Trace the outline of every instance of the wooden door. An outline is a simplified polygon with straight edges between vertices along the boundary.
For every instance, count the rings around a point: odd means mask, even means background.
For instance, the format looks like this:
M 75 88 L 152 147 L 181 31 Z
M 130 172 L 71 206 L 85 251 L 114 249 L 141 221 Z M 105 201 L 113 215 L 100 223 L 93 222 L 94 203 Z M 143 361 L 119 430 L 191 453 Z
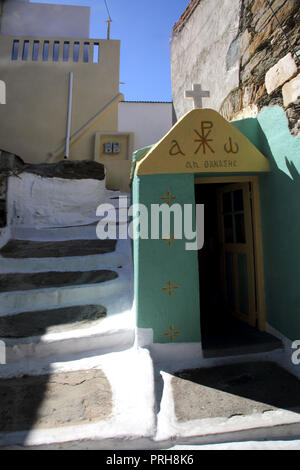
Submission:
M 218 209 L 219 229 L 221 249 L 221 273 L 223 297 L 227 311 L 252 326 L 256 326 L 256 309 L 255 272 L 254 257 L 252 212 L 251 201 L 251 183 L 235 183 L 237 184 L 227 185 L 218 189 Z

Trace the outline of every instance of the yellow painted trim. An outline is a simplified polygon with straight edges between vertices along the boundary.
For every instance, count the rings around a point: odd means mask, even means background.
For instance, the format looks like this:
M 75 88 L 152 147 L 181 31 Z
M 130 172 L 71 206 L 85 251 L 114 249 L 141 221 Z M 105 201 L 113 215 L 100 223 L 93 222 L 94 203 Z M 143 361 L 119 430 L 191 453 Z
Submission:
M 263 255 L 262 236 L 261 219 L 260 202 L 259 189 L 258 178 L 254 177 L 252 184 L 252 192 L 253 214 L 254 243 L 256 280 L 257 294 L 258 325 L 259 331 L 266 331 L 266 312 L 265 289 L 264 276 Z
M 266 157 L 238 130 L 215 111 L 210 109 L 194 109 L 181 118 L 169 132 L 137 163 L 136 170 L 137 175 L 198 173 L 254 173 L 270 171 L 270 164 Z
M 255 176 L 232 175 L 234 176 L 204 177 L 195 177 L 195 184 L 213 184 L 218 183 L 222 184 L 235 183 L 242 183 L 247 182 L 251 183 L 252 193 L 251 195 L 253 212 L 253 236 L 254 240 L 255 270 L 256 293 L 257 301 L 257 312 L 258 328 L 261 332 L 266 330 L 266 306 L 265 295 L 264 272 L 263 253 L 262 238 L 261 219 L 260 202 L 258 178 L 259 177 Z
M 229 183 L 235 183 L 252 182 L 257 181 L 257 176 L 251 175 L 244 176 L 242 175 L 232 175 L 230 176 L 216 176 L 206 177 L 208 176 L 200 177 L 196 176 L 195 179 L 195 184 L 203 184 L 222 183 L 226 184 Z

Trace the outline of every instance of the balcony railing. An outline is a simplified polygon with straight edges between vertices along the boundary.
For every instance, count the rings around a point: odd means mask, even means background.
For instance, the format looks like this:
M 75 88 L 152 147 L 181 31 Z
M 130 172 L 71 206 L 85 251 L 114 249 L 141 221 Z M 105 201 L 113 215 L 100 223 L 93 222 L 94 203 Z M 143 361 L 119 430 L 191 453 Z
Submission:
M 14 61 L 49 62 L 62 62 L 85 63 L 89 64 L 93 63 L 99 64 L 101 57 L 100 45 L 99 41 L 91 40 L 74 40 L 52 39 L 33 39 L 19 38 L 12 40 L 11 53 L 11 60 Z

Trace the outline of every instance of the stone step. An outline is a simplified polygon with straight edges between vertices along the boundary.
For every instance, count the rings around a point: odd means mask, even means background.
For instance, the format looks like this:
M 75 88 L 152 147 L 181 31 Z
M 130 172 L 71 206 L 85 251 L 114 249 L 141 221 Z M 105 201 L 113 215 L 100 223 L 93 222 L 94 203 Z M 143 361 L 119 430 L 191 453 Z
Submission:
M 2 365 L 1 370 L 25 359 L 37 360 L 50 357 L 52 362 L 64 360 L 68 357 L 72 358 L 77 355 L 85 355 L 95 350 L 99 354 L 131 348 L 134 342 L 135 334 L 134 312 L 132 308 L 133 296 L 131 285 L 123 283 L 116 288 L 112 286 L 104 294 L 96 288 L 96 292 L 81 290 L 78 295 L 78 290 L 67 292 L 67 299 L 70 303 L 66 306 L 47 306 L 42 309 L 32 310 L 33 307 L 45 300 L 34 296 L 30 290 L 31 297 L 27 298 L 23 291 L 23 311 L 0 315 L 0 340 L 5 342 L 6 360 L 7 366 Z M 63 288 L 58 295 L 62 304 L 65 300 Z M 86 300 L 86 305 L 81 304 Z M 116 284 L 117 280 L 111 282 Z M 100 299 L 102 305 L 98 304 Z
M 102 255 L 91 255 L 83 257 L 51 258 L 28 258 L 24 259 L 0 258 L 0 274 L 11 273 L 35 273 L 55 271 L 63 272 L 68 271 L 97 271 L 101 269 L 111 269 L 113 270 L 127 265 L 131 263 L 131 257 L 124 252 L 118 251 Z
M 0 255 L 4 258 L 22 259 L 31 258 L 57 258 L 105 254 L 110 253 L 115 251 L 117 242 L 116 240 L 74 240 L 50 242 L 19 240 L 10 240 L 5 246 L 0 249 Z
M 15 225 L 10 227 L 10 238 L 18 240 L 49 241 L 86 240 L 84 239 L 91 240 L 98 239 L 96 231 L 97 225 L 102 222 L 111 226 L 118 226 L 123 225 L 129 222 L 129 220 L 125 220 L 127 216 L 127 208 L 123 209 L 121 214 L 122 220 L 120 220 L 120 214 L 117 206 L 114 213 L 109 212 L 102 220 L 99 216 L 91 223 L 83 225 L 54 227 L 27 227 Z M 110 199 L 107 203 L 111 204 Z
M 132 288 L 132 275 L 130 267 L 122 269 L 80 272 L 55 272 L 27 274 L 4 274 L 0 275 L 0 317 L 6 314 L 71 306 L 89 304 L 98 304 L 99 302 L 104 305 L 102 300 L 113 295 L 119 296 L 124 292 L 130 292 Z
M 152 364 L 148 351 L 130 350 L 54 364 L 39 363 L 33 371 L 30 365 L 12 377 L 11 370 L 4 373 L 0 370 L 0 448 L 18 449 L 67 448 L 117 448 L 122 443 L 132 449 L 139 443 L 138 448 L 144 448 L 145 443 L 153 442 L 155 430 L 155 409 Z
M 72 330 L 86 327 L 106 316 L 107 313 L 106 308 L 100 305 L 84 305 L 82 306 L 64 307 L 64 308 L 24 312 L 12 315 L 0 316 L 0 337 L 5 339 L 10 338 L 23 338 L 35 336 L 42 336 L 46 334 Z
M 96 228 L 97 222 L 89 225 L 67 227 L 47 228 L 42 228 L 22 227 L 15 226 L 11 227 L 11 238 L 16 239 L 22 240 L 43 241 L 52 241 L 81 240 L 91 240 L 98 239 L 96 233 Z
M 1 365 L 1 369 L 10 368 L 15 364 L 19 364 L 21 368 L 30 360 L 34 362 L 41 360 L 47 360 L 51 363 L 65 361 L 80 357 L 85 357 L 103 354 L 130 349 L 134 345 L 135 333 L 134 328 L 126 327 L 115 328 L 111 330 L 103 328 L 101 322 L 105 323 L 105 319 L 91 322 L 86 327 L 75 330 L 69 330 L 55 334 L 47 334 L 41 337 L 39 336 L 24 338 L 0 338 L 4 341 L 6 350 L 6 365 Z
M 129 220 L 122 222 L 117 219 L 115 223 L 112 217 L 110 220 L 106 219 L 103 219 L 88 225 L 66 227 L 44 228 L 19 227 L 15 226 L 11 227 L 11 231 L 10 238 L 18 240 L 45 241 L 49 241 L 53 242 L 57 241 L 78 240 L 98 240 L 97 232 L 96 230 L 98 225 L 103 225 L 113 227 L 116 229 L 116 241 L 118 238 L 118 234 L 121 229 L 124 233 L 124 225 L 128 224 Z
M 94 214 L 90 214 L 85 223 L 78 225 L 67 225 L 50 226 L 44 225 L 38 226 L 36 222 L 35 226 L 19 224 L 15 221 L 13 225 L 10 226 L 11 238 L 21 240 L 52 241 L 58 241 L 82 239 L 97 239 L 96 228 L 99 223 L 101 224 L 102 216 L 96 214 L 96 209 Z M 123 196 L 121 196 L 123 200 L 119 203 L 119 197 L 108 197 L 102 202 L 106 209 L 104 214 L 105 224 L 107 223 L 111 226 L 115 226 L 124 225 L 130 221 L 126 220 L 128 216 L 128 208 L 130 205 L 130 197 L 126 197 L 125 202 Z M 119 204 L 121 204 L 121 211 L 119 205 Z
M 116 272 L 109 270 L 101 270 L 97 271 L 57 272 L 53 271 L 41 273 L 26 273 L 0 274 L 0 293 L 5 293 L 15 291 L 23 291 L 50 288 L 56 288 L 68 286 L 79 286 L 83 285 L 98 284 L 115 279 L 119 276 Z
M 117 242 L 115 251 L 109 253 L 80 256 L 54 257 L 48 258 L 40 257 L 42 258 L 9 258 L 0 256 L 0 274 L 9 273 L 30 273 L 56 271 L 96 271 L 102 269 L 113 269 L 132 264 L 132 258 L 130 240 L 118 240 Z

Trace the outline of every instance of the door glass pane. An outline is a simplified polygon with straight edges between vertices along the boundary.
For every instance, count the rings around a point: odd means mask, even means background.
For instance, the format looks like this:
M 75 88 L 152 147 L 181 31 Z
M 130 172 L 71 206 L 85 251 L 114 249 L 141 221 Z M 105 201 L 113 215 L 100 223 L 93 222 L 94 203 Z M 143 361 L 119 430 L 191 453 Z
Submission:
M 224 216 L 224 235 L 225 243 L 232 243 L 234 242 L 233 233 L 233 216 L 230 214 Z
M 228 251 L 225 255 L 225 262 L 226 290 L 227 296 L 228 306 L 233 313 L 234 310 L 234 275 L 233 258 L 233 254 L 229 252 Z
M 223 194 L 223 213 L 233 212 L 232 211 L 232 205 L 231 192 L 227 192 Z
M 239 190 L 234 191 L 233 195 L 234 201 L 234 211 L 242 211 L 244 210 L 243 201 L 243 190 L 241 189 Z
M 238 280 L 239 290 L 238 294 L 239 304 L 239 310 L 241 314 L 247 315 L 249 314 L 248 299 L 248 284 L 247 263 L 247 259 L 246 254 L 239 253 L 238 258 Z
M 236 214 L 235 217 L 235 232 L 236 238 L 235 236 L 236 243 L 246 243 L 245 232 L 245 227 L 244 214 Z

